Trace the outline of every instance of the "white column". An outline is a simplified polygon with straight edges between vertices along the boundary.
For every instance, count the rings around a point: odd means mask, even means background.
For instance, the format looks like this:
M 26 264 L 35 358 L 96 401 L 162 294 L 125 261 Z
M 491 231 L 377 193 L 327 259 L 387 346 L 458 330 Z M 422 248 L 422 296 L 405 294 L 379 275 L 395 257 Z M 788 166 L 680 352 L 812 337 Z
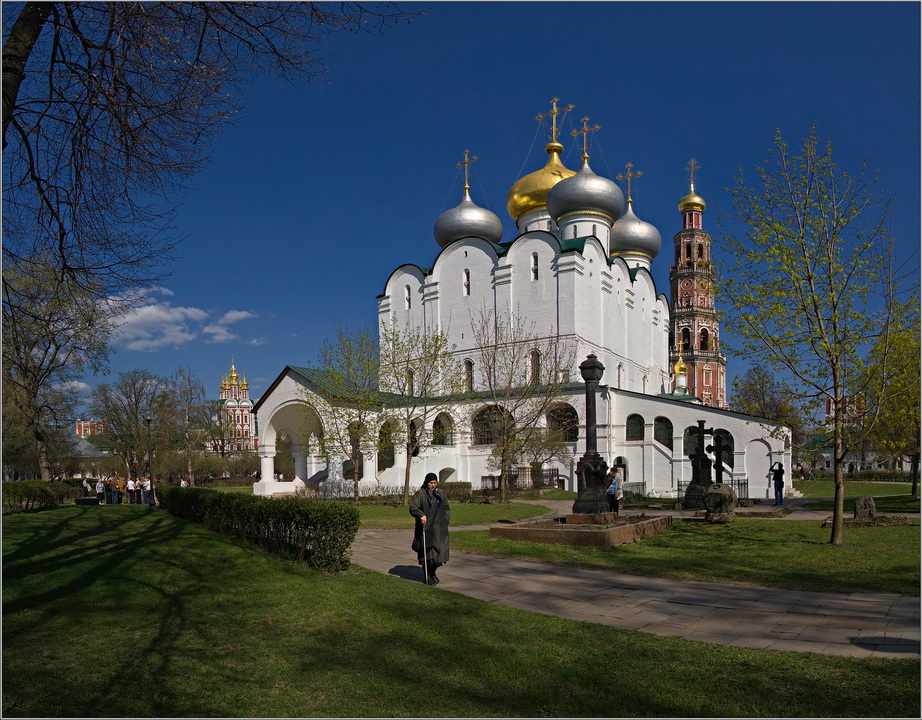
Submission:
M 274 482 L 274 458 L 276 454 L 273 447 L 273 451 L 261 450 L 259 454 L 260 458 L 260 473 L 262 482 Z
M 293 450 L 294 468 L 294 480 L 304 482 L 309 477 L 307 474 L 307 453 L 300 450 Z

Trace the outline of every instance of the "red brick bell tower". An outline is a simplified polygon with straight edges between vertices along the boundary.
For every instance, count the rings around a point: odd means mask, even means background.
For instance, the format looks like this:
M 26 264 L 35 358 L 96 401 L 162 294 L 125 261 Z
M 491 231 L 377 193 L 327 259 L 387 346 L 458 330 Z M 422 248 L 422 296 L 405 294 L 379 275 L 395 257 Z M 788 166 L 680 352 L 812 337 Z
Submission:
M 675 264 L 670 269 L 671 324 L 670 335 L 670 364 L 677 362 L 679 344 L 688 370 L 688 392 L 701 400 L 704 405 L 727 408 L 726 387 L 726 356 L 719 351 L 719 320 L 715 306 L 713 282 L 714 272 L 711 256 L 711 237 L 702 227 L 702 214 L 707 204 L 694 191 L 695 172 L 699 166 L 693 158 L 686 169 L 690 174 L 690 191 L 679 202 L 678 207 L 683 219 L 682 230 L 674 236 Z

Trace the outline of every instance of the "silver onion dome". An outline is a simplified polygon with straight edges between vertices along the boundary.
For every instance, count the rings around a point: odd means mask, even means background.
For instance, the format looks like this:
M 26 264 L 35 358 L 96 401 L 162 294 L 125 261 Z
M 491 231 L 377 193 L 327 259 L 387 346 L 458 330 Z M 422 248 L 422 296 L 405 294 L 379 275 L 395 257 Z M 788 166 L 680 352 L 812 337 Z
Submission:
M 547 208 L 555 222 L 568 213 L 583 211 L 600 213 L 616 221 L 624 211 L 625 201 L 621 189 L 612 181 L 597 175 L 590 168 L 588 160 L 584 160 L 584 164 L 578 173 L 557 183 L 547 192 Z
M 610 242 L 610 254 L 614 256 L 638 254 L 646 256 L 652 260 L 660 251 L 662 242 L 660 233 L 654 226 L 638 218 L 633 212 L 631 200 L 628 200 L 627 208 L 623 216 L 612 227 Z
M 471 199 L 466 187 L 464 197 L 459 205 L 442 213 L 435 222 L 434 229 L 434 236 L 439 245 L 444 248 L 459 239 L 470 236 L 479 237 L 493 243 L 499 243 L 502 237 L 502 224 L 499 218 L 492 212 L 476 205 Z

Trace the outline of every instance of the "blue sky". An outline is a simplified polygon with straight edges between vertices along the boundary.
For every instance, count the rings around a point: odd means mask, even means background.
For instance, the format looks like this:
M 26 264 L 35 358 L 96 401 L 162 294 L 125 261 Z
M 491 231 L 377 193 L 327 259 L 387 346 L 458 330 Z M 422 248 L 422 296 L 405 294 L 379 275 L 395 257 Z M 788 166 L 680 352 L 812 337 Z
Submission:
M 580 150 L 570 132 L 585 115 L 602 127 L 592 138 L 591 165 L 596 173 L 613 179 L 629 161 L 644 174 L 632 183 L 635 213 L 659 229 L 665 246 L 652 265 L 658 291 L 667 294 L 672 237 L 681 227 L 676 201 L 687 191 L 686 165 L 693 156 L 700 164 L 695 189 L 707 202 L 704 227 L 716 236 L 718 212 L 730 210 L 727 188 L 742 166 L 749 176 L 768 155 L 776 127 L 794 147 L 816 122 L 821 138 L 833 141 L 841 167 L 857 171 L 863 156 L 895 198 L 893 224 L 901 255 L 917 264 L 920 229 L 920 4 L 913 2 L 734 3 L 736 2 L 434 3 L 425 15 L 378 35 L 333 35 L 325 45 L 331 70 L 322 83 L 256 81 L 250 89 L 243 119 L 214 146 L 213 161 L 182 196 L 175 230 L 185 236 L 168 282 L 151 292 L 149 303 L 125 320 L 107 376 L 86 376 L 87 387 L 112 380 L 119 371 L 141 368 L 168 375 L 180 365 L 194 371 L 213 396 L 234 355 L 237 370 L 248 377 L 252 397 L 259 397 L 286 365 L 313 365 L 322 339 L 333 336 L 339 324 L 375 326 L 378 296 L 390 272 L 404 262 L 430 266 L 439 249 L 431 231 L 438 214 L 460 202 L 463 182 L 456 166 L 467 148 L 479 159 L 472 165 L 471 198 L 503 219 L 505 241 L 517 234 L 505 208 L 506 193 L 517 178 L 544 166 L 548 128 L 534 119 L 549 110 L 551 97 L 575 106 L 563 123 L 564 164 L 578 170 Z M 745 369 L 745 360 L 730 357 L 730 376 Z

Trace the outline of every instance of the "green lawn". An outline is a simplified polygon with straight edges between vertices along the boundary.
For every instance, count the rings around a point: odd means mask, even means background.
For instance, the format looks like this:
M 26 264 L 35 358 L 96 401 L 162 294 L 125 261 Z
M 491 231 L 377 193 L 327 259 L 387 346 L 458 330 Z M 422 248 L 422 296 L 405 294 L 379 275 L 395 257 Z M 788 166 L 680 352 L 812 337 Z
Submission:
M 3 518 L 3 716 L 89 717 L 612 717 L 916 717 L 919 711 L 919 662 L 914 660 L 856 659 L 724 647 L 621 630 L 505 608 L 358 568 L 334 577 L 246 548 L 164 513 L 137 506 L 71 507 Z
M 846 498 L 869 496 L 877 497 L 895 495 L 908 495 L 912 487 L 911 483 L 893 482 L 851 481 L 846 480 L 844 484 Z M 794 488 L 802 493 L 808 498 L 833 498 L 835 493 L 835 486 L 832 480 L 794 481 Z
M 639 575 L 770 586 L 780 588 L 840 592 L 890 592 L 918 596 L 920 580 L 920 525 L 845 529 L 843 545 L 829 546 L 830 529 L 820 527 L 820 522 L 785 520 L 739 519 L 729 525 L 709 524 L 702 519 L 674 519 L 671 529 L 640 542 L 606 548 L 594 548 L 525 542 L 490 537 L 489 531 L 465 531 L 452 533 L 452 550 L 462 552 L 516 558 L 559 565 L 607 570 Z
M 550 508 L 522 503 L 492 503 L 488 504 L 478 503 L 456 503 L 451 503 L 451 526 L 485 525 L 504 521 L 513 521 L 548 513 Z M 398 507 L 383 505 L 359 505 L 360 519 L 360 526 L 364 528 L 395 529 L 412 529 L 415 522 L 407 507 Z

